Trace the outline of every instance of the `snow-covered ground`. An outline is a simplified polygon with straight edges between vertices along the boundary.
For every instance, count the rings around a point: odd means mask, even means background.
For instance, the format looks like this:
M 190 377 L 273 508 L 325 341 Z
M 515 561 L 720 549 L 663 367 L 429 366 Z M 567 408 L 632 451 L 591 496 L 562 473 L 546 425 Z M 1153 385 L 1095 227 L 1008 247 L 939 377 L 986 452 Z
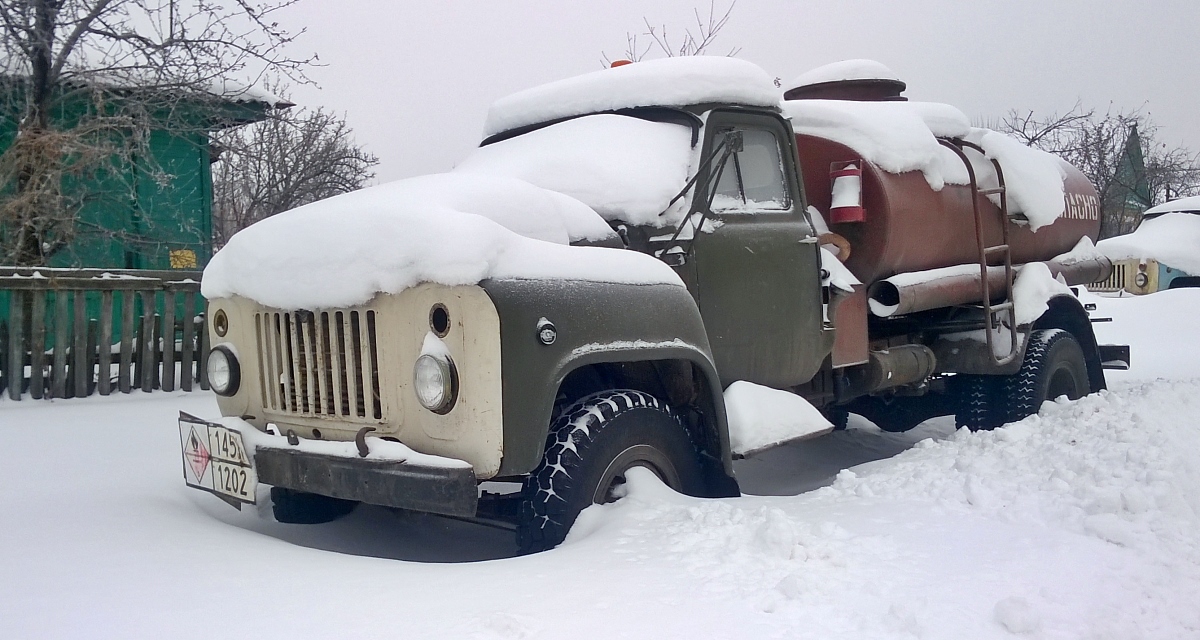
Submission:
M 45 402 L 0 402 L 0 638 L 947 638 L 1199 638 L 1200 629 L 1200 392 L 1199 290 L 1174 290 L 1143 298 L 1095 299 L 1112 322 L 1095 325 L 1102 342 L 1132 342 L 1134 370 L 1109 376 L 1112 390 L 1074 403 L 1048 404 L 1040 415 L 989 433 L 954 432 L 952 420 L 936 419 L 907 434 L 885 434 L 859 419 L 846 431 L 774 450 L 738 464 L 744 491 L 760 497 L 700 501 L 671 493 L 650 477 L 632 477 L 628 499 L 586 511 L 566 545 L 536 556 L 516 557 L 509 533 L 433 517 L 362 508 L 341 522 L 309 527 L 276 524 L 263 509 L 237 512 L 210 496 L 183 487 L 175 421 L 176 411 L 215 416 L 217 404 L 206 394 L 160 394 Z

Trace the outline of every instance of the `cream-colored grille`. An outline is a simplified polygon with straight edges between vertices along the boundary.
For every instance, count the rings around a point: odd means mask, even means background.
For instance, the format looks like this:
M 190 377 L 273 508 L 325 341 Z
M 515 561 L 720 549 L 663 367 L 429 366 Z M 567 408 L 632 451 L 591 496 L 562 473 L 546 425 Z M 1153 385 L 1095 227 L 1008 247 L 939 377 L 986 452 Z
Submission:
M 371 421 L 382 419 L 376 324 L 377 314 L 374 310 L 301 312 L 258 312 L 255 317 L 260 385 L 264 406 L 271 411 L 302 416 Z
M 1088 287 L 1090 290 L 1112 292 L 1124 290 L 1126 285 L 1127 265 L 1123 263 L 1115 263 L 1108 278 L 1097 283 L 1094 283 Z

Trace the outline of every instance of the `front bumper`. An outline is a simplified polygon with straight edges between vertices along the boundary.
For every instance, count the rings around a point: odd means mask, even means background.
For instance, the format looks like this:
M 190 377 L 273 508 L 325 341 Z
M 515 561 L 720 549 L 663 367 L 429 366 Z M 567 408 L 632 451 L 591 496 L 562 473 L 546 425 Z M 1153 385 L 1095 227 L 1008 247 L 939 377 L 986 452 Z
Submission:
M 465 517 L 475 517 L 478 504 L 478 485 L 474 467 L 461 460 L 419 453 L 398 442 L 361 435 L 356 442 L 346 442 L 285 437 L 261 432 L 241 418 L 228 417 L 212 422 L 180 412 L 179 422 L 185 481 L 189 486 L 208 491 L 235 505 L 255 502 L 255 487 L 260 483 L 292 490 L 359 502 L 431 513 Z
M 259 481 L 269 485 L 353 501 L 438 514 L 468 517 L 475 517 L 478 500 L 477 484 L 474 472 L 470 467 L 458 468 L 427 467 L 403 462 L 364 459 L 314 453 L 293 449 L 259 447 L 255 452 L 254 459 Z

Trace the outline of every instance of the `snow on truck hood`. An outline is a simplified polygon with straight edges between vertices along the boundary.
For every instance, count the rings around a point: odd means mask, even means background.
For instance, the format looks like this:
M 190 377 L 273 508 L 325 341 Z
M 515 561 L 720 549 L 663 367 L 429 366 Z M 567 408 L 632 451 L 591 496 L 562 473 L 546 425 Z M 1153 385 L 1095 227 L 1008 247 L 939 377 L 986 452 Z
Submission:
M 333 197 L 267 218 L 236 234 L 211 260 L 202 279 L 202 294 L 209 299 L 240 295 L 270 307 L 315 309 L 352 306 L 367 302 L 378 293 L 395 293 L 424 282 L 452 285 L 475 284 L 486 279 L 551 279 L 683 286 L 675 272 L 659 260 L 636 251 L 567 245 L 568 241 L 612 237 L 613 231 L 591 208 L 573 198 L 511 178 L 462 173 L 415 177 Z
M 486 137 L 521 127 L 586 114 L 645 106 L 678 107 L 708 103 L 728 103 L 752 106 L 777 107 L 782 95 L 770 75 L 753 63 L 728 57 L 686 56 L 643 61 L 568 78 L 522 91 L 497 100 L 489 110 L 482 135 Z

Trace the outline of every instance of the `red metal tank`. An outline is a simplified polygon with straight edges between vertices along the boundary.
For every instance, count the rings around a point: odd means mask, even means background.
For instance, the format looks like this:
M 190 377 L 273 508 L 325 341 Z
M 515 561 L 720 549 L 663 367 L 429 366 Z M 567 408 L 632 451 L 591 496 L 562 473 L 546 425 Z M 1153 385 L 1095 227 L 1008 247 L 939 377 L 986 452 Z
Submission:
M 971 188 L 965 185 L 947 185 L 935 192 L 919 170 L 897 174 L 885 172 L 848 147 L 827 139 L 798 133 L 797 148 L 808 202 L 827 216 L 831 230 L 850 240 L 851 254 L 846 266 L 866 284 L 901 273 L 979 262 Z M 1096 240 L 1100 227 L 1098 193 L 1082 173 L 1064 162 L 1066 173 L 1064 184 L 1066 211 L 1057 221 L 1034 232 L 1026 225 L 1009 222 L 1009 239 L 1013 264 L 1047 260 L 1071 250 L 1084 235 Z M 815 99 L 863 102 L 906 101 L 901 94 L 907 86 L 883 66 L 871 61 L 849 61 L 828 66 L 801 77 L 810 81 L 785 92 L 787 100 Z M 828 216 L 832 198 L 830 171 L 849 162 L 861 163 L 861 202 L 864 213 L 862 222 L 832 223 Z M 979 196 L 985 246 L 1002 244 L 1001 213 L 988 197 Z
M 827 214 L 831 204 L 830 169 L 835 163 L 862 162 L 862 198 L 866 221 L 830 225 L 831 230 L 845 237 L 852 245 L 847 267 L 866 284 L 900 273 L 978 262 L 971 187 L 947 184 L 941 191 L 933 190 L 919 170 L 898 174 L 885 172 L 846 146 L 829 140 L 802 134 L 797 136 L 797 146 L 808 203 Z M 1072 249 L 1084 235 L 1096 240 L 1100 228 L 1097 191 L 1077 168 L 1067 166 L 1065 184 L 1066 212 L 1053 223 L 1034 232 L 1026 225 L 1008 222 L 1013 264 L 1047 260 Z M 979 196 L 987 246 L 1001 244 L 1001 212 L 987 197 Z

